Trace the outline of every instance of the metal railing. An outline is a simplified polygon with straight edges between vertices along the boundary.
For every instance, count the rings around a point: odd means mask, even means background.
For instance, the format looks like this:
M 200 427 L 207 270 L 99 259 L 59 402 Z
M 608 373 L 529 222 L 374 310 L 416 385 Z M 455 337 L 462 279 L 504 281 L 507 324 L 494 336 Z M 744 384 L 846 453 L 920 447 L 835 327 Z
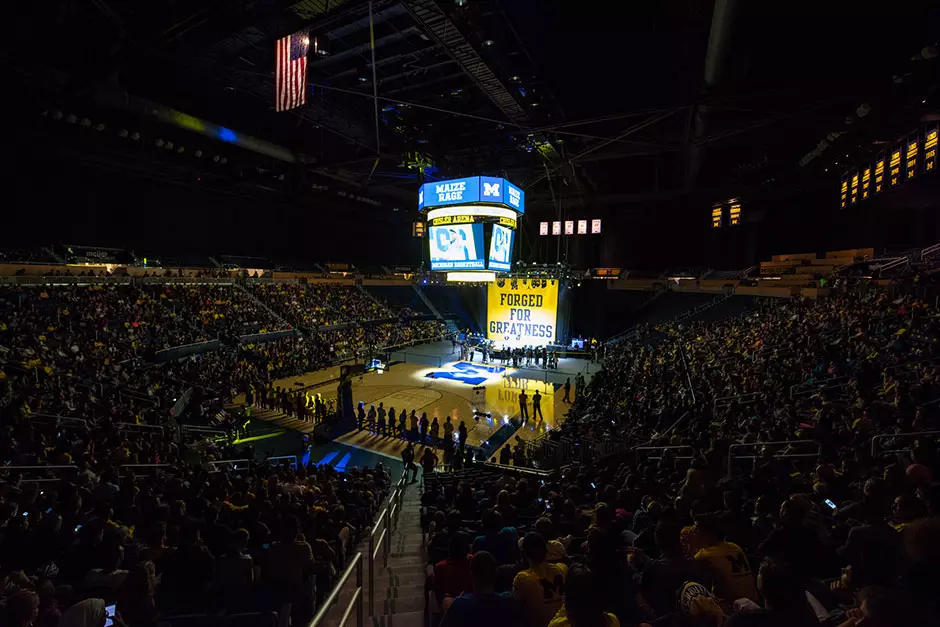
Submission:
M 934 436 L 940 436 L 940 431 L 936 430 L 922 431 L 909 433 L 887 434 L 880 434 L 873 436 L 871 443 L 871 452 L 872 456 L 910 452 L 911 448 L 907 447 L 896 449 L 879 450 L 878 443 L 883 440 L 898 439 L 907 439 L 933 435 Z
M 734 455 L 734 450 L 742 448 L 762 446 L 785 445 L 797 445 L 812 444 L 818 449 L 813 453 L 773 453 L 772 458 L 806 458 L 810 457 L 817 458 L 822 454 L 822 446 L 819 442 L 812 440 L 788 440 L 786 441 L 775 441 L 743 443 L 730 444 L 728 452 L 728 477 L 732 475 L 733 459 L 762 459 L 761 455 Z
M 357 617 L 356 622 L 357 627 L 363 627 L 363 556 L 361 552 L 354 556 L 351 563 L 342 574 L 331 592 L 307 627 L 319 627 L 325 620 L 329 612 L 336 603 L 341 592 L 354 571 L 356 572 L 356 586 L 336 627 L 344 627 L 355 609 Z
M 664 446 L 638 446 L 631 450 L 637 454 L 644 451 L 659 452 L 661 453 L 668 450 L 679 450 L 684 449 L 690 451 L 691 455 L 678 455 L 674 458 L 680 460 L 689 459 L 693 459 L 695 451 L 693 447 L 688 445 L 668 445 Z M 662 458 L 662 454 L 658 457 L 652 456 L 645 456 L 646 459 L 658 460 Z
M 269 465 L 273 463 L 279 462 L 283 460 L 292 460 L 290 467 L 296 470 L 298 467 L 298 461 L 296 455 L 285 455 L 281 456 L 277 456 L 269 457 L 265 460 Z
M 210 472 L 219 472 L 229 466 L 235 471 L 247 471 L 250 467 L 251 460 L 246 458 L 244 459 L 237 459 L 213 461 L 207 463 L 211 468 Z M 224 468 L 219 468 L 220 465 Z
M 715 407 L 730 405 L 734 402 L 738 402 L 740 404 L 746 404 L 754 402 L 758 400 L 762 393 L 760 392 L 755 392 L 751 393 L 746 393 L 730 396 L 723 397 L 715 399 L 714 404 Z
M 396 521 L 401 508 L 403 496 L 408 484 L 407 479 L 408 473 L 406 468 L 392 492 L 385 506 L 378 516 L 377 521 L 369 533 L 369 616 L 374 614 L 374 578 L 375 562 L 381 550 L 383 554 L 383 568 L 387 568 L 391 542 L 391 534 L 394 528 L 392 523 Z M 384 527 L 380 534 L 379 533 L 380 527 Z
M 54 419 L 56 424 L 63 424 L 61 423 L 76 425 L 80 425 L 84 427 L 88 427 L 87 420 L 79 418 L 39 413 L 34 413 L 29 416 L 31 420 L 38 419 Z

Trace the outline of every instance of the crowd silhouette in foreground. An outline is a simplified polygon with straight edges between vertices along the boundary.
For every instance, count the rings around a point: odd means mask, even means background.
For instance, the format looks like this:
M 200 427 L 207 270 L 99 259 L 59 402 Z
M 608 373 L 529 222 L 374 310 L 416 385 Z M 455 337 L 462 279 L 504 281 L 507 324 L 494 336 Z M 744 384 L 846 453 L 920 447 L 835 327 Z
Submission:
M 358 289 L 320 284 L 316 288 L 247 292 L 239 286 L 165 282 L 139 285 L 0 286 L 0 624 L 21 627 L 103 627 L 107 609 L 116 604 L 117 614 L 107 619 L 122 627 L 148 627 L 174 615 L 261 612 L 261 619 L 290 602 L 293 621 L 307 623 L 347 562 L 347 554 L 368 530 L 392 480 L 386 468 L 350 469 L 341 474 L 329 466 L 303 468 L 255 463 L 252 447 L 230 445 L 240 418 L 223 410 L 235 396 L 250 389 L 267 389 L 277 379 L 313 371 L 372 348 L 439 337 L 443 324 L 415 318 L 414 312 L 389 310 Z M 220 340 L 207 351 L 163 362 L 154 359 L 160 349 Z M 263 343 L 237 341 L 237 336 L 296 328 L 304 324 L 316 325 L 305 333 Z M 309 321 L 291 316 L 313 302 L 321 302 Z M 281 305 L 285 299 L 297 299 L 299 309 Z M 234 458 L 248 463 L 221 463 Z

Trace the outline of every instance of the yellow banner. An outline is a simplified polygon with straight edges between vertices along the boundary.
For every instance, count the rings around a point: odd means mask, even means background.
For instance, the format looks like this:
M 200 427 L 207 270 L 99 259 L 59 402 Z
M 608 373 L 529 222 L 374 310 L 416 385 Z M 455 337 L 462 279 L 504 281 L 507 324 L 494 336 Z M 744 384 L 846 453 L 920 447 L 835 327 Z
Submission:
M 555 342 L 558 298 L 558 285 L 548 280 L 543 288 L 543 280 L 531 281 L 520 280 L 516 280 L 516 286 L 512 287 L 512 281 L 506 280 L 501 288 L 498 283 L 492 283 L 487 287 L 488 295 L 488 316 L 487 339 L 495 341 L 498 345 L 519 346 L 540 346 Z

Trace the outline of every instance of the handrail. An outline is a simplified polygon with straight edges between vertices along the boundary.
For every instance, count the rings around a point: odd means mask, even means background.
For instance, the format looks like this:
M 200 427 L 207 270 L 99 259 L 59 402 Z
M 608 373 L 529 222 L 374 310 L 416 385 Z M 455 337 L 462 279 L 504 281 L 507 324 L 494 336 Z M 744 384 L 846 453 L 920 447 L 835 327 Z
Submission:
M 940 435 L 940 430 L 930 430 L 907 433 L 885 434 L 878 434 L 872 437 L 871 448 L 871 452 L 872 456 L 883 454 L 889 454 L 909 451 L 909 448 L 878 451 L 876 444 L 877 441 L 885 439 L 908 438 L 914 438 L 927 435 Z
M 4 471 L 27 470 L 48 470 L 71 469 L 78 469 L 78 466 L 74 465 L 26 465 L 16 466 L 12 465 L 10 466 L 0 465 L 0 470 Z
M 362 564 L 363 556 L 360 551 L 353 557 L 352 561 L 340 577 L 329 595 L 311 621 L 307 627 L 318 627 L 324 620 L 332 607 L 337 601 L 340 593 L 355 569 L 356 573 L 356 589 L 348 603 L 337 627 L 343 627 L 348 619 L 353 607 L 356 606 L 357 614 L 357 627 L 362 627 L 363 620 L 362 593 L 363 582 L 362 577 Z
M 58 422 L 74 422 L 81 423 L 82 425 L 87 427 L 87 420 L 79 418 L 70 417 L 66 416 L 55 415 L 40 413 L 34 413 L 30 414 L 30 418 L 54 418 Z
M 384 548 L 383 568 L 387 568 L 391 541 L 391 533 L 393 529 L 392 520 L 392 514 L 396 508 L 400 510 L 404 492 L 407 486 L 408 472 L 406 468 L 390 495 L 385 506 L 377 516 L 377 521 L 370 531 L 369 538 L 369 612 L 371 616 L 374 611 L 374 566 L 380 550 Z M 384 524 L 384 528 L 376 541 L 376 534 Z
M 213 468 L 214 473 L 219 471 L 214 470 L 217 465 L 230 464 L 232 465 L 232 470 L 240 470 L 237 466 L 238 463 L 245 462 L 246 464 L 246 471 L 250 466 L 252 460 L 245 458 L 241 459 L 236 459 L 222 460 L 212 461 L 208 462 L 208 465 Z
M 290 459 L 293 460 L 292 467 L 293 469 L 297 469 L 298 465 L 297 456 L 295 455 L 283 455 L 281 456 L 275 456 L 269 457 L 264 461 L 269 464 L 273 461 L 277 461 Z
M 119 427 L 125 427 L 129 429 L 131 428 L 138 429 L 145 429 L 158 430 L 163 431 L 164 427 L 160 425 L 139 424 L 135 423 L 123 422 L 116 422 L 115 425 Z
M 818 442 L 814 440 L 788 440 L 784 441 L 776 441 L 741 443 L 730 444 L 728 452 L 728 477 L 730 477 L 732 472 L 733 450 L 737 448 L 760 446 L 775 445 L 812 444 L 817 445 L 817 452 L 813 454 L 775 454 L 771 457 L 777 458 L 800 457 L 810 457 L 808 456 L 819 457 L 822 453 L 822 445 Z M 747 459 L 756 459 L 760 456 L 738 456 L 738 458 Z
M 691 451 L 692 455 L 682 456 L 678 456 L 674 459 L 694 459 L 695 450 L 693 446 L 687 445 L 665 445 L 663 446 L 639 446 L 631 449 L 632 452 L 647 451 L 660 451 L 684 449 Z M 653 457 L 648 457 L 648 459 L 661 459 L 661 455 L 659 458 Z

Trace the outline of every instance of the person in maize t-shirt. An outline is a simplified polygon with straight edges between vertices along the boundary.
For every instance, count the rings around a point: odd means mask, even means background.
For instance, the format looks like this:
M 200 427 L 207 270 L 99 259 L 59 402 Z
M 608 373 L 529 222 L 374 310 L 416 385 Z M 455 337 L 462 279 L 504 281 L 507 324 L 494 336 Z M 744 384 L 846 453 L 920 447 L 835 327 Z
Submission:
M 699 549 L 694 555 L 694 559 L 704 565 L 712 579 L 715 594 L 727 608 L 737 599 L 746 598 L 757 603 L 759 598 L 753 573 L 746 555 L 738 545 L 726 541 L 720 529 L 718 516 L 711 514 L 704 514 L 696 519 L 696 537 Z
M 522 546 L 523 552 L 528 563 L 528 567 L 517 574 L 513 583 L 513 595 L 525 608 L 529 627 L 546 627 L 562 607 L 565 596 L 565 584 L 568 572 L 567 566 L 563 564 L 554 564 L 546 562 L 547 550 L 547 543 L 539 533 L 531 532 L 525 536 Z

